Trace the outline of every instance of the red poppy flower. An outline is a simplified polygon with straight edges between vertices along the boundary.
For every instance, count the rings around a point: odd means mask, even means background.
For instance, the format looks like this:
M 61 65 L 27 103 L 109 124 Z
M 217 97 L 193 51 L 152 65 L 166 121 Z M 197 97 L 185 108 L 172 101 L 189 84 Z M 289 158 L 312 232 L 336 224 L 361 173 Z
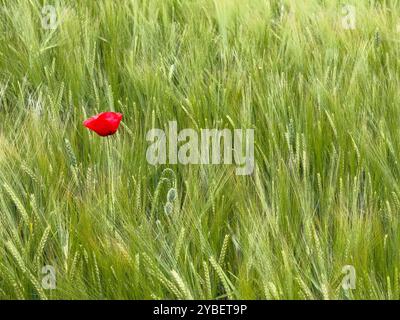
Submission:
M 122 119 L 122 114 L 114 112 L 103 112 L 88 119 L 83 122 L 83 125 L 89 129 L 96 132 L 98 135 L 103 136 L 113 135 L 118 129 L 120 123 Z

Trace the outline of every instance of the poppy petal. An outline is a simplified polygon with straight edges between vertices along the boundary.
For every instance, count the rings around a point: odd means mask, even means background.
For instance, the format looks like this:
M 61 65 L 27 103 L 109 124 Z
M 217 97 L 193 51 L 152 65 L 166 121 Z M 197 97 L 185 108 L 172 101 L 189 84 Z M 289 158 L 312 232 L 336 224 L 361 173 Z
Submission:
M 113 112 L 104 112 L 97 115 L 91 117 L 84 121 L 83 125 L 89 129 L 95 132 L 101 136 L 106 136 L 110 135 L 115 134 L 118 129 L 120 123 L 123 115 L 121 113 Z

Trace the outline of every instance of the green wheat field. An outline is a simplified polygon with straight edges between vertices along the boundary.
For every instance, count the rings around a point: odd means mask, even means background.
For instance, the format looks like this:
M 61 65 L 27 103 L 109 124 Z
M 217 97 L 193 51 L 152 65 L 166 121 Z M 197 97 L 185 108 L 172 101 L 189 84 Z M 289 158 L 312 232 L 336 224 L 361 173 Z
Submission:
M 76 1 L 0 0 L 0 299 L 400 299 L 400 1 L 356 1 L 320 0 L 288 1 L 244 0 L 133 0 Z M 251 175 L 235 175 L 236 165 L 150 165 L 146 159 L 146 133 L 153 128 L 168 128 L 168 121 L 177 121 L 179 128 L 254 129 L 255 168 Z M 85 119 L 104 110 L 123 113 L 122 123 L 116 134 L 103 139 L 81 125 Z M 55 28 L 43 26 L 45 5 L 54 6 L 57 18 Z M 355 25 L 344 28 L 346 3 L 355 7 Z M 343 285 L 348 270 L 354 270 L 352 288 Z

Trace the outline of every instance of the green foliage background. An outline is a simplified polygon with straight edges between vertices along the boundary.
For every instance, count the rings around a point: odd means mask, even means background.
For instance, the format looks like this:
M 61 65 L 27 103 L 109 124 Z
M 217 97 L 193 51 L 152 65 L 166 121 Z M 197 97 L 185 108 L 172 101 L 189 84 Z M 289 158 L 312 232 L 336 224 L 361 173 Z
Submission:
M 343 2 L 334 0 L 280 1 L 254 0 L 156 0 L 48 1 L 57 9 L 58 25 L 55 30 L 45 30 L 41 25 L 43 1 L 33 0 L 0 0 L 0 299 L 184 299 L 399 299 L 400 136 L 399 131 L 400 108 L 399 71 L 400 35 L 396 30 L 400 19 L 400 1 L 354 1 L 357 17 L 355 30 L 343 30 L 341 23 Z M 256 169 L 251 176 L 235 176 L 235 166 L 150 166 L 146 160 L 146 132 L 153 127 L 166 128 L 171 120 L 177 120 L 179 128 L 255 128 Z M 96 112 L 114 110 L 125 114 L 119 133 L 107 139 L 100 138 L 83 127 L 82 121 Z M 46 290 L 41 286 L 43 265 L 53 265 L 56 270 L 56 290 Z M 345 291 L 341 285 L 344 265 L 353 265 L 357 275 L 356 289 Z M 164 208 L 170 188 L 177 190 L 172 212 L 166 216 Z

